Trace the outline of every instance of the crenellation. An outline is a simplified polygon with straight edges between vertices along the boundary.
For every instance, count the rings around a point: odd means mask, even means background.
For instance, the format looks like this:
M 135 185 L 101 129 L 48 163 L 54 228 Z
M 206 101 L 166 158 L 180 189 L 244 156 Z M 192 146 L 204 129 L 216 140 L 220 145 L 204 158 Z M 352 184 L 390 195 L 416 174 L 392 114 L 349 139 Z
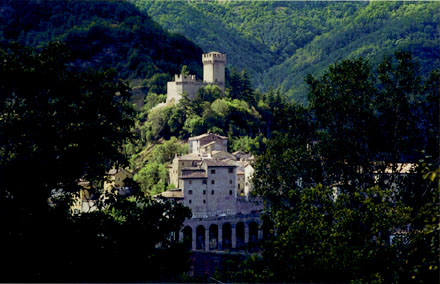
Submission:
M 225 75 L 226 55 L 218 52 L 210 52 L 202 55 L 202 60 L 204 67 L 203 72 L 203 80 L 197 80 L 195 75 L 176 74 L 173 81 L 167 82 L 167 97 L 166 104 L 172 103 L 177 104 L 181 99 L 183 94 L 186 93 L 191 100 L 194 97 L 199 89 L 208 85 L 217 85 L 222 91 L 224 94 L 225 86 Z

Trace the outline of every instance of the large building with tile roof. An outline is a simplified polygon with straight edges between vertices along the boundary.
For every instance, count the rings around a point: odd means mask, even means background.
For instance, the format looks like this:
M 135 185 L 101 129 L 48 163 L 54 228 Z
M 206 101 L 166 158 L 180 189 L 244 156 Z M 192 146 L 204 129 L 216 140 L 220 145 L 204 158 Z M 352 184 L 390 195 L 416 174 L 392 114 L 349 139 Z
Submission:
M 260 218 L 260 214 L 263 208 L 262 199 L 251 196 L 252 187 L 251 182 L 253 171 L 251 163 L 254 159 L 252 155 L 243 152 L 227 153 L 227 138 L 213 133 L 207 133 L 202 135 L 189 138 L 189 154 L 175 157 L 170 167 L 170 183 L 176 185 L 176 189 L 166 191 L 157 197 L 167 199 L 172 199 L 183 204 L 192 210 L 192 218 L 185 221 L 185 226 L 180 235 L 191 250 L 208 250 L 215 251 L 229 249 L 244 249 L 256 244 L 262 237 L 262 224 Z

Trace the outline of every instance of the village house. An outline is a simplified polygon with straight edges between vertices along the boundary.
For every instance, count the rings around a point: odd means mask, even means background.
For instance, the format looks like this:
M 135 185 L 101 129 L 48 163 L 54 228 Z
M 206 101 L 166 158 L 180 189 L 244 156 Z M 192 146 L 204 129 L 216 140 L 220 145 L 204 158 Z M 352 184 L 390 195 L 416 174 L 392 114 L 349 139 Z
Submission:
M 78 185 L 81 187 L 79 194 L 74 200 L 72 205 L 71 210 L 73 214 L 92 212 L 98 209 L 97 204 L 99 198 L 103 198 L 103 195 L 94 193 L 94 190 L 91 189 L 90 182 L 88 181 L 81 180 Z M 120 168 L 118 169 L 111 169 L 108 173 L 104 182 L 104 194 L 111 194 L 124 195 L 129 194 L 129 188 L 125 186 L 124 180 L 127 178 L 131 178 L 134 175 L 126 169 Z
M 254 246 L 263 236 L 260 214 L 263 208 L 262 200 L 251 195 L 252 188 L 251 181 L 253 170 L 252 166 L 253 156 L 242 152 L 231 153 L 227 152 L 227 138 L 213 133 L 209 133 L 189 138 L 189 154 L 175 157 L 170 167 L 170 182 L 178 188 L 166 191 L 157 196 L 158 198 L 171 199 L 188 207 L 192 210 L 192 218 L 184 222 L 184 229 L 179 233 L 179 238 L 185 242 L 188 248 L 195 250 L 203 250 L 217 251 L 229 249 L 242 249 Z

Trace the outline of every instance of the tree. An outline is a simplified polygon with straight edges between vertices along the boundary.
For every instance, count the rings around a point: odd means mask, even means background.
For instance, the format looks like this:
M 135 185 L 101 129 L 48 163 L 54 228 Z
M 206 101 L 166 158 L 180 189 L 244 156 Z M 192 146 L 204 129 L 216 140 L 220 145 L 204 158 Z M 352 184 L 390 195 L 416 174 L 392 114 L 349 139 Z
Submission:
M 185 271 L 187 256 L 183 247 L 167 240 L 170 234 L 180 230 L 183 220 L 190 215 L 188 210 L 180 206 L 148 200 L 141 192 L 135 183 L 131 183 L 133 197 L 108 195 L 100 210 L 88 214 L 74 215 L 70 212 L 71 198 L 79 195 L 80 181 L 85 180 L 90 183 L 90 190 L 99 195 L 103 180 L 109 168 L 123 166 L 127 159 L 121 154 L 123 143 L 130 138 L 133 121 L 132 110 L 129 104 L 130 91 L 127 84 L 117 79 L 112 71 L 79 70 L 71 66 L 68 51 L 59 43 L 52 43 L 39 52 L 14 45 L 0 51 L 0 233 L 2 257 L 2 270 L 1 281 L 46 282 L 89 281 L 95 282 L 112 281 L 162 281 L 173 279 L 179 273 Z M 164 261 L 169 262 L 168 256 L 179 263 L 172 264 L 176 269 L 164 271 Z
M 250 79 L 249 75 L 245 69 L 239 74 L 235 69 L 232 69 L 230 75 L 228 79 L 228 90 L 226 93 L 227 97 L 234 99 L 238 99 L 243 100 L 253 105 L 256 103 L 254 91 L 251 86 Z
M 409 281 L 431 283 L 438 279 L 438 250 L 431 245 L 438 240 L 438 220 L 434 209 L 438 204 L 438 189 L 423 179 L 423 164 L 417 163 L 408 176 L 387 174 L 383 169 L 391 167 L 396 171 L 396 163 L 406 157 L 405 162 L 418 162 L 403 154 L 427 148 L 424 142 L 414 144 L 406 131 L 378 127 L 383 118 L 377 98 L 384 89 L 375 85 L 375 78 L 367 62 L 361 59 L 343 61 L 331 66 L 320 78 L 308 77 L 310 107 L 306 110 L 291 107 L 284 124 L 284 131 L 274 132 L 266 146 L 266 150 L 257 160 L 253 182 L 255 190 L 265 198 L 267 207 L 265 218 L 273 222 L 275 235 L 266 243 L 262 261 L 255 262 L 264 272 L 253 276 L 249 281 L 257 279 L 273 282 L 322 282 L 355 282 L 400 283 Z M 397 54 L 397 60 L 408 60 L 404 65 L 394 65 L 387 69 L 390 74 L 406 74 L 398 77 L 413 87 L 407 89 L 399 79 L 389 83 L 387 89 L 411 90 L 414 101 L 423 100 L 426 96 L 420 93 L 418 80 L 405 66 L 414 66 L 407 57 Z M 383 148 L 378 148 L 375 140 L 389 135 L 408 146 L 387 149 L 385 157 L 394 157 L 383 161 L 375 159 L 383 157 Z M 423 120 L 416 108 L 409 108 L 413 121 L 406 120 L 405 129 L 417 129 Z M 403 104 L 389 106 L 394 114 L 401 115 L 398 110 Z M 438 160 L 430 168 L 438 168 Z M 398 98 L 399 91 L 391 95 Z
M 2 196 L 14 196 L 2 200 L 9 202 L 19 202 L 27 206 L 46 206 L 51 189 L 62 188 L 66 191 L 74 191 L 78 189 L 77 181 L 82 178 L 92 181 L 98 177 L 103 177 L 107 169 L 113 165 L 125 161 L 119 149 L 130 136 L 130 128 L 132 124 L 132 110 L 128 103 L 130 94 L 128 86 L 123 82 L 118 80 L 111 71 L 101 72 L 88 71 L 80 73 L 67 66 L 69 54 L 60 44 L 54 43 L 43 49 L 40 53 L 24 48 L 14 46 L 0 52 L 2 63 L 0 71 L 2 76 L 0 84 L 1 93 L 0 152 L 1 183 Z M 18 178 L 26 175 L 26 179 Z
M 401 160 L 410 158 L 419 157 L 420 154 L 414 151 L 419 143 L 424 143 L 424 141 L 420 141 L 422 134 L 419 129 L 419 125 L 413 122 L 418 120 L 423 114 L 419 113 L 419 107 L 418 102 L 421 98 L 422 87 L 417 64 L 413 61 L 410 53 L 406 52 L 397 52 L 394 57 L 385 58 L 378 68 L 379 90 L 376 101 L 379 117 L 380 127 L 388 130 L 381 133 L 384 137 L 380 137 L 381 145 L 378 145 L 380 151 L 392 156 L 382 158 L 390 160 Z

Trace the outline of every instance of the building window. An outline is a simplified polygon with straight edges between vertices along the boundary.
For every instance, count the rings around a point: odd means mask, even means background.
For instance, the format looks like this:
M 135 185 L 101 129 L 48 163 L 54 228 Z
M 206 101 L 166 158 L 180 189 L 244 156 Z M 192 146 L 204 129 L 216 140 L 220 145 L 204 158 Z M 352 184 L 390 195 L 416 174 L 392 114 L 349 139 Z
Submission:
M 238 189 L 242 188 L 241 187 L 240 182 L 238 185 Z
M 189 180 L 189 184 L 192 184 L 192 180 Z
M 189 200 L 189 204 L 193 203 L 192 202 L 192 200 Z
M 231 190 L 229 190 L 229 194 L 232 195 L 233 191 Z
M 229 173 L 233 173 L 233 168 L 231 166 L 228 170 Z
M 207 184 L 207 181 L 205 180 L 203 180 L 203 184 Z
M 215 180 L 211 180 L 211 184 L 215 184 Z
M 206 202 L 206 200 L 203 200 L 204 205 Z
M 229 183 L 232 184 L 232 180 L 229 180 Z
M 203 190 L 203 194 L 206 195 L 206 190 Z
M 190 190 L 188 191 L 189 195 L 192 195 L 192 190 Z
M 214 190 L 212 190 L 211 193 L 211 195 L 214 195 Z
M 216 172 L 216 170 L 211 170 L 211 174 L 215 174 Z
M 184 162 L 182 160 L 181 165 L 184 166 Z

